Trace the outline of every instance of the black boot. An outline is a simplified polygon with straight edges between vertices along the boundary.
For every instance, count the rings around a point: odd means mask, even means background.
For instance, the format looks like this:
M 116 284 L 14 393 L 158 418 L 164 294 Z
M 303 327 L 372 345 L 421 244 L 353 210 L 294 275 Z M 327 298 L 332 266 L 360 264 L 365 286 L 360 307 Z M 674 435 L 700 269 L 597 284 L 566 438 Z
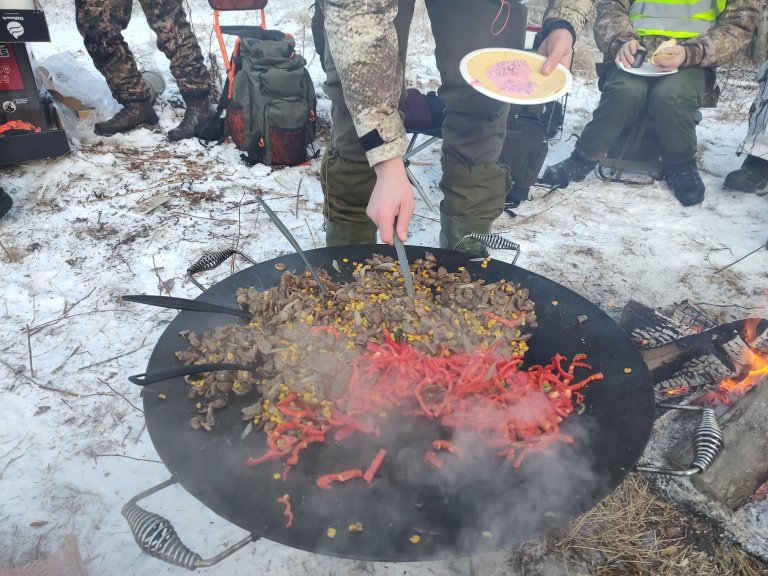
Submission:
M 705 194 L 705 187 L 698 170 L 695 159 L 692 159 L 687 162 L 680 164 L 665 164 L 664 173 L 664 177 L 667 181 L 675 196 L 683 206 L 691 206 L 702 202 Z
M 215 111 L 212 109 L 209 96 L 201 100 L 189 100 L 182 120 L 178 126 L 168 132 L 168 139 L 172 141 L 177 141 L 195 136 L 195 128 L 200 124 L 208 122 Z
M 113 117 L 109 120 L 94 124 L 94 133 L 104 136 L 109 136 L 130 131 L 138 127 L 158 124 L 159 120 L 149 99 L 145 101 L 125 103 L 122 109 Z
M 768 161 L 759 157 L 747 155 L 740 169 L 731 172 L 726 176 L 723 186 L 728 189 L 751 193 L 764 189 L 768 184 Z
M 4 216 L 9 212 L 13 205 L 12 198 L 0 187 L 0 219 Z
M 551 186 L 566 187 L 571 182 L 578 182 L 583 181 L 586 177 L 595 167 L 597 163 L 583 157 L 574 151 L 569 158 L 554 165 L 547 167 L 541 179 L 542 182 Z

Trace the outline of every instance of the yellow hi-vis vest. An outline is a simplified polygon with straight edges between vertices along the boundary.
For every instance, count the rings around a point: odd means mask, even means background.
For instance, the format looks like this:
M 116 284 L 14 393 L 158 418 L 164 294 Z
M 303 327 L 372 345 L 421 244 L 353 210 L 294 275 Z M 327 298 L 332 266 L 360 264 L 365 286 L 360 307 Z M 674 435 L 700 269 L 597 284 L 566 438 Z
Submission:
M 630 5 L 629 16 L 635 32 L 640 36 L 661 36 L 680 39 L 695 37 L 705 32 L 715 25 L 717 17 L 725 10 L 727 0 L 636 0 Z

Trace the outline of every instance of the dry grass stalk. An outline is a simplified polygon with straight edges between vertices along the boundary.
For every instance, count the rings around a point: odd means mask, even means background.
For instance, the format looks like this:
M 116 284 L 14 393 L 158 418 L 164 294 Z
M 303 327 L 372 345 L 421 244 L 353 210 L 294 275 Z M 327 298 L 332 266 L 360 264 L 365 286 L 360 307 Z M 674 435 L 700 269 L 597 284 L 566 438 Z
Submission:
M 630 474 L 614 493 L 575 521 L 566 535 L 553 543 L 552 548 L 560 554 L 566 564 L 586 565 L 590 573 L 599 576 L 628 575 L 681 576 L 728 575 L 759 576 L 768 573 L 767 566 L 726 541 L 710 527 L 652 494 L 644 478 L 638 474 Z

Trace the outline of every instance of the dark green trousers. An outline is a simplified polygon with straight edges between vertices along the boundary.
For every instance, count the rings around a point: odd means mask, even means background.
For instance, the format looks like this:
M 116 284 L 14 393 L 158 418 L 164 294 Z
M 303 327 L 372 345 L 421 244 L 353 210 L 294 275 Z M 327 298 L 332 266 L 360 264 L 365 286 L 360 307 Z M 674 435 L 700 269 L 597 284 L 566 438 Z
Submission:
M 593 113 L 593 118 L 585 127 L 576 145 L 576 151 L 587 159 L 598 160 L 604 157 L 627 129 L 647 118 L 659 136 L 659 151 L 663 161 L 672 164 L 686 162 L 695 156 L 697 149 L 696 126 L 701 119 L 700 109 L 705 92 L 705 69 L 696 67 L 680 69 L 677 73 L 656 77 L 642 77 L 625 72 L 612 65 L 606 72 L 600 103 Z

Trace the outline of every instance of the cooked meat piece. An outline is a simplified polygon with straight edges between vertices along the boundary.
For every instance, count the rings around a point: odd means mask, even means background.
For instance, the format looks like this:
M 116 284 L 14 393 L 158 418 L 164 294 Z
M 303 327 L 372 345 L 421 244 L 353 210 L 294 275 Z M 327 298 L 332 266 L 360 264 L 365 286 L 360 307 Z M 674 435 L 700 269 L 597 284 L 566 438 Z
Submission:
M 387 332 L 428 354 L 469 351 L 492 346 L 502 355 L 522 355 L 527 348 L 528 331 L 535 326 L 534 304 L 523 287 L 502 280 L 490 284 L 472 279 L 465 267 L 451 272 L 438 264 L 433 254 L 428 253 L 410 263 L 417 293 L 415 299 L 407 296 L 397 262 L 392 257 L 375 255 L 364 262 L 338 264 L 341 270 L 352 265 L 352 282 L 340 283 L 321 270 L 320 275 L 328 290 L 322 293 L 309 272 L 298 274 L 288 271 L 282 274 L 279 285 L 261 293 L 253 287 L 238 289 L 236 302 L 253 316 L 251 323 L 220 326 L 205 334 L 185 333 L 190 345 L 187 350 L 177 352 L 177 357 L 185 364 L 212 362 L 252 363 L 260 367 L 256 372 L 226 371 L 190 377 L 190 399 L 207 398 L 206 414 L 193 417 L 193 426 L 209 429 L 214 425 L 213 411 L 224 407 L 230 394 L 242 395 L 257 394 L 270 402 L 291 390 L 310 398 L 336 398 L 350 377 L 352 360 L 371 343 L 382 343 Z M 256 418 L 269 410 L 269 404 L 258 401 L 243 410 L 243 418 Z

